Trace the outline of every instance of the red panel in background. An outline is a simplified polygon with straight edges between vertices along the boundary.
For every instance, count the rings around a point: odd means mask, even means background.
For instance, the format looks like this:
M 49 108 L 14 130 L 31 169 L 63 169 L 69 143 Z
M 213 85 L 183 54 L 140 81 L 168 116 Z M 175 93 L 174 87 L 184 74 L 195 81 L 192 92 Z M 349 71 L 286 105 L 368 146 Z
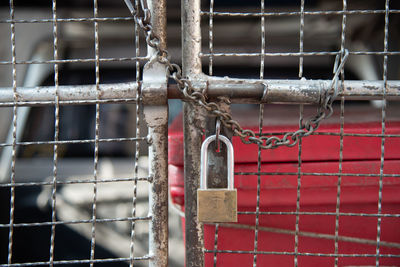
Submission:
M 339 239 L 339 254 L 376 254 L 377 217 L 373 215 L 378 213 L 379 186 L 381 161 L 381 137 L 344 136 L 344 143 L 339 211 L 344 214 L 339 217 L 339 236 L 356 238 L 356 242 Z M 303 139 L 302 152 L 300 199 L 300 212 L 334 213 L 330 215 L 299 215 L 299 235 L 298 252 L 334 254 L 335 234 L 338 174 L 339 170 L 340 140 L 339 135 L 314 135 Z M 281 148 L 273 150 L 263 150 L 260 180 L 260 212 L 296 212 L 296 206 L 298 177 L 297 172 L 298 148 Z M 265 251 L 257 256 L 257 266 L 293 266 L 294 258 L 296 215 L 269 215 L 259 215 L 258 251 Z M 217 253 L 217 266 L 252 266 L 255 234 L 255 214 L 240 214 L 238 225 L 247 229 L 219 226 L 217 250 L 241 251 L 241 253 Z M 258 148 L 254 145 L 246 145 L 234 136 L 233 141 L 235 153 L 235 186 L 238 191 L 238 211 L 255 211 L 257 200 L 257 158 Z M 384 176 L 382 180 L 382 214 L 400 214 L 400 137 L 386 137 L 385 141 L 384 166 Z M 169 170 L 170 192 L 173 202 L 183 208 L 184 203 L 183 174 L 183 143 L 181 119 L 177 119 L 170 127 L 169 138 Z M 400 217 L 383 217 L 381 221 L 381 241 L 380 254 L 400 254 Z M 345 133 L 358 134 L 381 134 L 381 122 L 374 123 L 346 123 Z M 299 266 L 319 266 L 334 265 L 334 257 L 322 257 L 298 255 Z M 375 265 L 375 257 L 339 257 L 339 266 L 366 265 Z M 214 250 L 215 227 L 207 224 L 204 231 L 205 249 Z M 400 122 L 387 122 L 384 134 L 400 134 Z M 296 127 L 286 126 L 263 127 L 263 132 L 284 132 L 296 130 Z M 379 264 L 389 266 L 400 266 L 400 258 L 381 257 Z M 337 123 L 320 126 L 318 133 L 338 133 Z M 214 253 L 205 253 L 206 266 L 214 266 Z M 350 216 L 353 213 L 373 216 Z M 317 239 L 314 234 L 325 234 Z
M 330 161 L 339 160 L 340 142 L 340 137 L 337 135 L 314 135 L 303 138 L 302 149 L 302 161 Z M 344 140 L 343 161 L 356 160 L 366 160 L 373 159 L 380 160 L 381 151 L 381 137 L 365 137 L 345 136 Z M 169 164 L 176 165 L 183 165 L 183 146 L 182 119 L 180 115 L 171 125 L 169 129 Z M 298 158 L 298 149 L 296 145 L 295 147 L 282 147 L 275 149 L 262 150 L 262 162 L 297 162 Z M 239 138 L 235 136 L 232 141 L 235 151 L 235 164 L 242 163 L 252 163 L 257 162 L 258 152 L 257 146 L 253 144 L 244 144 Z M 382 124 L 377 122 L 375 123 L 358 123 L 346 124 L 345 133 L 350 134 L 381 134 Z M 385 159 L 400 159 L 400 138 L 396 138 L 386 138 L 385 143 Z M 280 125 L 278 126 L 267 126 L 263 127 L 263 132 L 286 132 L 298 130 L 297 126 Z M 400 134 L 400 122 L 386 122 L 385 134 Z M 318 133 L 334 133 L 339 134 L 336 124 L 322 124 L 318 130 Z M 257 132 L 257 127 L 250 128 Z
M 291 207 L 293 212 L 296 208 L 297 188 L 297 175 L 276 175 L 261 175 L 261 182 L 260 207 L 281 206 Z M 332 205 L 336 206 L 337 186 L 338 176 L 330 175 L 302 175 L 301 180 L 301 197 L 300 202 L 301 206 L 312 206 L 318 204 L 319 206 Z M 377 205 L 379 184 L 379 177 L 361 176 L 342 176 L 341 181 L 341 204 L 365 204 L 369 202 Z M 235 186 L 238 191 L 238 209 L 247 210 L 251 208 L 255 209 L 256 202 L 257 180 L 257 175 L 235 175 Z M 175 204 L 184 205 L 183 174 L 183 166 L 169 166 L 170 187 L 172 199 Z M 400 201 L 400 177 L 383 177 L 383 191 L 382 204 L 391 203 Z M 331 162 L 327 163 L 306 163 L 302 164 L 304 170 L 313 170 L 318 169 L 320 173 L 333 173 L 337 172 L 337 162 Z M 380 162 L 376 161 L 365 161 L 361 162 L 343 162 L 343 168 L 357 164 L 361 171 L 363 166 L 367 169 L 379 168 Z M 261 172 L 274 172 L 274 169 L 279 169 L 279 173 L 285 173 L 287 169 L 291 169 L 293 164 L 287 163 L 281 163 L 268 166 L 262 166 Z M 255 164 L 237 164 L 235 167 L 235 172 L 243 172 L 256 171 L 257 165 Z M 400 160 L 385 161 L 385 170 L 389 170 L 393 173 L 396 169 L 400 172 Z M 353 212 L 363 212 L 362 207 L 357 207 Z M 397 213 L 400 213 L 400 204 Z M 335 212 L 335 207 L 330 211 Z

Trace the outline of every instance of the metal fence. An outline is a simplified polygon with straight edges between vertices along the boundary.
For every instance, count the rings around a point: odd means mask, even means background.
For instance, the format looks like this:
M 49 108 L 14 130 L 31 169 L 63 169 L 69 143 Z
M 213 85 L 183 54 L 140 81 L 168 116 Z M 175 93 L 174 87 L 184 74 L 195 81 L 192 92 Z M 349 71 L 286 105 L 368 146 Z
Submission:
M 20 7 L 12 1 L 1 10 L 0 26 L 3 34 L 0 64 L 0 95 L 1 199 L 0 238 L 0 266 L 71 265 L 139 265 L 146 261 L 152 266 L 166 266 L 168 261 L 168 189 L 167 156 L 168 98 L 184 99 L 183 112 L 185 188 L 185 238 L 187 266 L 222 265 L 350 265 L 398 265 L 400 260 L 399 207 L 399 106 L 396 100 L 400 99 L 398 32 L 400 9 L 395 1 L 304 1 L 285 4 L 261 0 L 254 2 L 182 0 L 182 72 L 166 58 L 166 1 L 134 1 L 132 15 L 124 2 L 75 3 L 72 9 L 64 2 L 54 0 L 37 12 L 28 5 Z M 200 173 L 200 148 L 204 135 L 215 134 L 217 117 L 222 123 L 222 133 L 233 139 L 238 157 L 235 175 L 238 198 L 239 223 L 201 225 L 197 220 L 197 192 Z M 209 150 L 214 166 L 209 172 L 213 186 L 223 187 L 226 172 L 225 155 Z M 150 21 L 139 20 L 135 11 L 143 9 Z M 148 160 L 140 155 L 148 149 Z M 168 85 L 168 76 L 177 82 Z
M 0 58 L 1 173 L 0 266 L 105 265 L 109 266 L 134 265 L 166 266 L 168 255 L 167 121 L 166 78 L 149 80 L 153 66 L 142 68 L 154 55 L 146 47 L 143 35 L 123 2 L 107 3 L 95 0 L 91 2 L 50 1 L 46 3 L 29 3 L 12 0 L 1 5 L 0 25 L 2 34 Z M 165 1 L 148 2 L 156 29 L 164 33 Z M 142 94 L 154 89 L 159 91 L 158 103 L 150 106 L 142 101 Z
M 398 227 L 399 223 L 398 197 L 393 196 L 398 188 L 399 168 L 398 156 L 391 153 L 399 144 L 399 107 L 397 101 L 400 93 L 398 69 L 400 51 L 398 45 L 399 10 L 397 3 L 386 1 L 303 1 L 282 3 L 266 1 L 242 3 L 213 0 L 207 1 L 182 1 L 183 41 L 183 71 L 195 87 L 218 105 L 217 112 L 205 113 L 203 108 L 190 103 L 184 104 L 185 164 L 185 209 L 186 261 L 188 266 L 207 266 L 234 265 L 249 266 L 282 265 L 289 266 L 332 265 L 336 266 L 369 265 L 398 265 L 400 258 Z M 204 133 L 197 129 L 206 128 L 205 135 L 214 134 L 216 117 L 224 121 L 226 134 L 243 134 L 245 145 L 234 139 L 235 154 L 246 154 L 247 159 L 236 160 L 235 184 L 238 188 L 239 224 L 200 225 L 196 219 L 196 191 L 198 187 L 199 167 L 200 144 Z M 333 105 L 333 117 L 322 120 L 320 128 L 300 138 L 284 139 L 286 133 L 304 129 L 304 123 L 332 91 L 337 91 L 337 100 Z M 224 177 L 224 160 L 212 162 L 215 172 L 208 180 L 219 188 Z M 251 104 L 238 109 L 226 106 L 227 98 L 230 103 Z M 255 134 L 251 135 L 237 127 L 237 122 L 252 130 Z M 279 108 L 269 103 L 301 104 Z M 297 144 L 289 149 L 284 146 L 293 143 Z M 277 149 L 265 151 L 262 146 Z M 234 114 L 225 119 L 225 114 Z

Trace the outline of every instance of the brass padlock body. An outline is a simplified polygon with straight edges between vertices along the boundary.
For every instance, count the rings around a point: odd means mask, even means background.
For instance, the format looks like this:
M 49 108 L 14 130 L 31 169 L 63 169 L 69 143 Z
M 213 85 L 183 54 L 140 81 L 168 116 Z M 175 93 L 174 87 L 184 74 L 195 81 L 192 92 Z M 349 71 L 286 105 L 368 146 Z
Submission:
M 237 222 L 237 190 L 224 189 L 217 188 L 219 189 L 198 189 L 197 194 L 198 203 L 197 208 L 198 220 L 202 222 L 214 222 L 212 223 L 221 222 Z
M 216 134 L 207 138 L 203 143 L 201 149 L 201 164 L 200 183 L 200 187 L 197 191 L 197 209 L 198 221 L 207 223 L 228 222 L 237 222 L 237 191 L 234 187 L 234 155 L 232 143 L 225 136 L 219 135 L 219 139 L 227 145 L 227 169 L 228 175 L 227 180 L 228 188 L 207 188 L 207 170 L 208 166 L 207 161 L 208 157 L 207 152 L 208 145 L 212 142 L 216 140 Z

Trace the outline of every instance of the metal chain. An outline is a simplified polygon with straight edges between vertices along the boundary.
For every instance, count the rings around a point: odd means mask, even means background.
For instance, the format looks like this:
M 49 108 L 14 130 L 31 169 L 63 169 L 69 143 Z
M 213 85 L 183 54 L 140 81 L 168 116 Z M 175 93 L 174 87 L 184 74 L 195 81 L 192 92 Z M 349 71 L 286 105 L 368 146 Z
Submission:
M 332 105 L 338 93 L 339 75 L 343 68 L 348 56 L 348 50 L 341 51 L 336 57 L 334 68 L 334 76 L 332 80 L 331 89 L 325 97 L 325 100 L 319 108 L 318 106 L 317 114 L 306 121 L 300 120 L 300 126 L 298 130 L 294 132 L 288 132 L 281 138 L 277 136 L 258 136 L 254 131 L 247 129 L 243 129 L 237 121 L 232 118 L 231 114 L 220 110 L 218 104 L 214 102 L 208 102 L 205 95 L 201 92 L 195 91 L 190 81 L 182 76 L 182 71 L 179 65 L 171 62 L 167 50 L 161 48 L 159 38 L 154 34 L 150 19 L 150 11 L 147 6 L 146 0 L 141 0 L 141 7 L 144 15 L 138 13 L 139 12 L 129 0 L 124 0 L 126 4 L 139 26 L 144 32 L 146 39 L 146 43 L 151 47 L 155 49 L 158 62 L 166 65 L 168 72 L 168 76 L 174 80 L 183 94 L 186 100 L 194 103 L 202 107 L 215 116 L 222 122 L 224 126 L 232 130 L 234 134 L 240 137 L 245 144 L 257 144 L 260 148 L 267 149 L 273 149 L 282 146 L 292 147 L 296 145 L 301 137 L 305 137 L 314 133 L 319 127 L 321 121 L 330 117 L 333 113 L 333 109 Z M 340 59 L 340 65 L 338 65 Z

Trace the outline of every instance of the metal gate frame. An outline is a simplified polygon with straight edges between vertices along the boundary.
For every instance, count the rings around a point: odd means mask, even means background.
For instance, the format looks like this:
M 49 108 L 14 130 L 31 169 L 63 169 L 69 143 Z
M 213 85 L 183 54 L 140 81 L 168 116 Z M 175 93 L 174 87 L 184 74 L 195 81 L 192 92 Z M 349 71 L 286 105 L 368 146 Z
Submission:
M 13 87 L 0 88 L 0 107 L 14 107 L 11 141 L 0 145 L 4 149 L 3 155 L 10 154 L 11 175 L 10 182 L 2 181 L 1 187 L 9 187 L 11 192 L 10 207 L 10 222 L 6 224 L 0 224 L 0 227 L 9 228 L 8 263 L 0 266 L 19 266 L 48 265 L 74 263 L 89 263 L 92 267 L 93 263 L 124 261 L 130 262 L 131 267 L 135 260 L 149 260 L 149 266 L 168 266 L 168 174 L 167 155 L 168 127 L 167 78 L 165 68 L 155 61 L 155 51 L 149 46 L 147 57 L 148 62 L 143 69 L 143 80 L 140 82 L 139 58 L 135 59 L 138 80 L 132 83 L 100 84 L 99 75 L 99 65 L 100 61 L 98 40 L 99 36 L 98 21 L 105 21 L 109 19 L 98 20 L 97 0 L 94 0 L 94 17 L 84 19 L 94 23 L 95 35 L 95 58 L 91 60 L 96 64 L 96 85 L 63 86 L 58 84 L 58 64 L 69 61 L 58 58 L 58 52 L 57 23 L 65 21 L 81 21 L 77 19 L 61 19 L 57 18 L 56 0 L 52 0 L 52 19 L 30 20 L 35 23 L 53 23 L 53 40 L 54 56 L 53 60 L 42 62 L 26 62 L 22 64 L 33 64 L 37 63 L 54 64 L 55 80 L 55 86 L 22 87 L 17 85 L 17 64 L 21 64 L 16 57 L 15 40 L 15 24 L 20 23 L 30 23 L 30 21 L 16 20 L 14 16 L 14 3 L 10 0 L 10 19 L 1 22 L 9 24 L 11 28 L 12 62 L 0 62 L 13 67 Z M 135 182 L 133 201 L 135 205 L 136 191 L 136 183 L 141 180 L 149 182 L 149 209 L 148 216 L 142 218 L 135 215 L 135 206 L 132 213 L 132 218 L 126 218 L 132 225 L 132 239 L 134 234 L 134 224 L 136 220 L 149 220 L 149 254 L 139 258 L 133 256 L 133 240 L 130 247 L 131 258 L 105 259 L 94 259 L 94 251 L 96 222 L 108 221 L 96 219 L 96 193 L 97 183 L 109 182 L 97 179 L 98 147 L 99 142 L 128 141 L 132 142 L 146 141 L 149 145 L 149 175 L 146 179 L 137 177 L 121 180 Z M 55 199 L 56 185 L 64 183 L 57 180 L 57 145 L 72 143 L 95 143 L 94 179 L 90 181 L 94 185 L 93 208 L 93 216 L 91 220 L 87 220 L 68 222 L 57 222 L 55 215 Z M 136 103 L 138 117 L 140 108 L 143 112 L 148 129 L 148 136 L 144 137 L 111 139 L 103 140 L 99 138 L 98 129 L 99 105 L 103 103 Z M 15 181 L 15 164 L 17 147 L 21 145 L 30 145 L 35 144 L 46 144 L 54 146 L 54 172 L 52 182 L 24 183 Z M 52 203 L 52 222 L 14 224 L 14 210 L 15 188 L 19 186 L 35 186 L 48 185 L 53 186 Z M 13 231 L 14 227 L 31 227 L 43 226 L 52 226 L 52 237 L 50 249 L 50 257 L 48 262 L 12 263 Z M 80 260 L 64 260 L 58 261 L 54 259 L 54 234 L 56 226 L 68 223 L 92 223 L 92 234 L 90 259 Z M 79 105 L 81 104 L 96 104 L 96 135 L 95 140 L 81 140 L 63 141 L 58 139 L 59 105 Z M 47 142 L 21 142 L 16 134 L 17 126 L 17 112 L 20 107 L 41 106 L 55 106 L 55 140 Z M 148 6 L 151 11 L 151 22 L 163 48 L 166 46 L 166 0 L 148 1 Z M 137 23 L 135 29 L 136 35 L 140 33 Z M 136 145 L 136 161 L 139 146 Z M 136 46 L 138 46 L 139 38 L 137 35 Z M 71 62 L 79 62 L 84 60 L 79 59 Z M 139 8 L 139 0 L 135 5 Z
M 347 1 L 343 0 L 343 10 L 332 12 L 342 15 L 343 19 L 342 24 L 341 50 L 337 52 L 303 52 L 304 10 L 304 1 L 301 1 L 301 7 L 299 12 L 287 12 L 287 14 L 295 14 L 300 16 L 300 51 L 296 53 L 265 53 L 265 18 L 279 14 L 264 12 L 264 0 L 260 1 L 262 10 L 258 13 L 245 13 L 213 12 L 214 0 L 210 1 L 210 11 L 201 11 L 201 0 L 182 0 L 182 68 L 184 76 L 188 77 L 196 90 L 205 94 L 208 98 L 215 99 L 222 96 L 229 96 L 231 103 L 257 103 L 261 104 L 269 103 L 322 104 L 335 81 L 341 85 L 337 97 L 343 105 L 345 100 L 383 100 L 383 117 L 386 104 L 385 100 L 400 100 L 400 81 L 387 81 L 387 63 L 389 55 L 398 55 L 400 52 L 388 52 L 388 20 L 390 12 L 398 12 L 389 9 L 389 1 L 386 1 L 385 10 L 380 10 L 385 16 L 384 43 L 384 51 L 376 53 L 384 56 L 383 81 L 339 81 L 337 77 L 332 80 L 310 80 L 302 79 L 303 56 L 323 54 L 343 57 L 345 50 L 344 43 L 345 39 L 346 15 L 353 11 L 347 11 Z M 255 56 L 263 58 L 265 56 L 299 56 L 299 80 L 263 80 L 263 74 L 256 80 L 208 76 L 202 73 L 202 57 L 208 57 L 210 61 L 219 54 L 213 52 L 213 16 L 235 16 L 239 17 L 254 16 L 261 18 L 262 45 L 261 52 L 242 56 Z M 214 250 L 204 251 L 203 225 L 197 221 L 197 196 L 196 192 L 199 187 L 200 165 L 200 148 L 204 132 L 200 129 L 212 130 L 213 124 L 215 128 L 215 117 L 210 117 L 201 107 L 189 102 L 185 102 L 183 108 L 184 149 L 185 223 L 185 230 L 186 266 L 204 266 L 204 252 L 214 253 L 214 267 L 216 263 L 216 253 L 229 253 L 229 251 L 218 251 L 216 247 L 217 241 L 218 224 L 216 224 L 216 233 Z M 202 53 L 201 16 L 209 16 L 210 53 Z M 257 249 L 257 235 L 259 207 L 257 206 L 256 214 L 254 263 L 256 267 Z M 382 217 L 378 216 L 377 256 L 371 255 L 376 258 L 377 265 L 379 265 L 379 242 L 380 222 Z M 298 224 L 296 224 L 296 245 L 295 252 L 291 254 L 295 255 L 295 266 L 297 266 L 297 255 L 302 254 L 297 251 L 297 242 L 299 233 Z M 182 98 L 178 90 L 170 86 L 169 93 L 173 98 Z M 384 117 L 382 128 L 382 155 L 381 160 L 383 165 L 384 141 Z M 335 267 L 338 261 L 337 240 L 335 245 Z M 223 56 L 241 56 L 235 53 L 219 53 Z M 359 55 L 368 54 L 368 52 L 350 52 L 350 54 Z M 336 224 L 335 241 L 338 234 L 338 214 Z M 381 191 L 383 171 L 381 167 L 380 184 Z M 299 206 L 297 206 L 296 221 L 298 223 Z M 342 72 L 344 68 L 339 68 L 335 76 Z M 343 146 L 343 134 L 341 130 L 341 146 Z M 261 58 L 261 67 L 263 67 L 264 60 Z M 210 72 L 212 72 L 212 63 L 210 63 Z M 379 201 L 379 213 L 382 206 Z M 257 195 L 257 204 L 260 199 Z M 221 101 L 216 103 L 221 106 Z M 313 13 L 325 13 L 317 11 Z M 383 196 L 380 190 L 380 198 Z M 340 193 L 340 184 L 338 189 Z

